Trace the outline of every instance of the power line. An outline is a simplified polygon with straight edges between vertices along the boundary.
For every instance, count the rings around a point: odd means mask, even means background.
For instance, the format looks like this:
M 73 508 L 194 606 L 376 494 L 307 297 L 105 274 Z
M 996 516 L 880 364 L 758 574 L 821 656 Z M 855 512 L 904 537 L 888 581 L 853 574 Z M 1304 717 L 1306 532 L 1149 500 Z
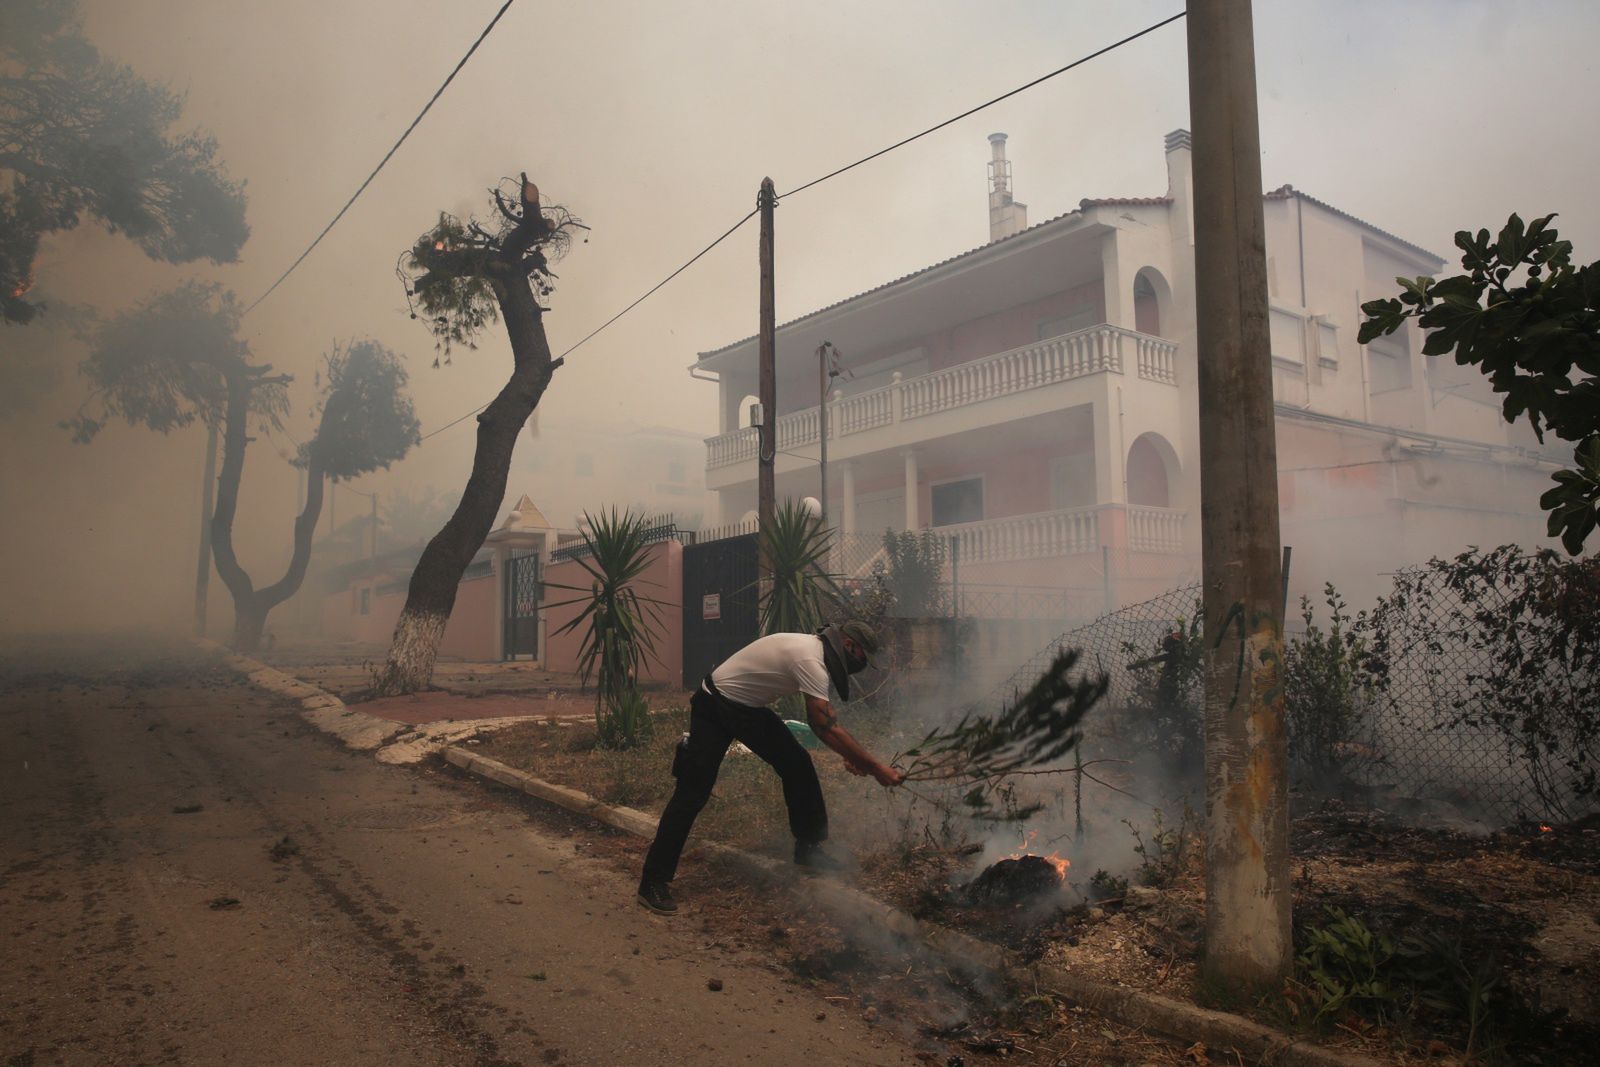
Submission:
M 240 314 L 246 315 L 269 296 L 300 265 L 335 226 L 393 156 L 437 101 L 503 16 L 516 0 L 506 0 L 502 6 L 426 104 L 367 178 L 323 230 L 276 281 Z
M 646 292 L 598 327 L 562 352 L 558 360 L 564 359 L 579 347 L 615 322 L 671 281 L 739 229 L 755 215 L 756 211 L 752 210 L 726 231 Z M 419 443 L 452 427 L 486 408 L 489 402 L 485 402 L 444 425 L 422 436 Z
M 1040 77 L 849 164 L 823 175 L 780 196 L 779 200 L 810 188 L 932 133 L 1134 41 L 1186 16 L 1185 10 L 1110 44 Z M 644 294 L 561 354 L 560 360 L 622 317 L 681 273 L 736 231 L 757 212 L 753 210 L 720 236 Z M 420 441 L 425 441 L 479 413 L 488 406 L 486 402 L 422 436 Z
M 950 125 L 1125 45 L 1186 16 L 1187 11 L 1178 13 L 1029 82 L 849 164 L 821 176 L 781 195 L 780 200 L 803 191 Z

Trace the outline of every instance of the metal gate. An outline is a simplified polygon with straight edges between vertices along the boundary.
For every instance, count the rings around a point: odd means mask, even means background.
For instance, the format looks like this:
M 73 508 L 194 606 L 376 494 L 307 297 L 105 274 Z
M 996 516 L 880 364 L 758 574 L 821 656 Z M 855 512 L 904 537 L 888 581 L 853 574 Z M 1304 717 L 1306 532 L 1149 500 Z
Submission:
M 683 555 L 683 684 L 691 689 L 717 664 L 758 636 L 758 535 L 750 534 L 684 547 Z
M 504 596 L 505 612 L 504 621 L 503 660 L 511 660 L 521 656 L 537 657 L 539 652 L 538 637 L 539 614 L 542 589 L 540 559 L 537 553 L 510 556 L 506 562 Z

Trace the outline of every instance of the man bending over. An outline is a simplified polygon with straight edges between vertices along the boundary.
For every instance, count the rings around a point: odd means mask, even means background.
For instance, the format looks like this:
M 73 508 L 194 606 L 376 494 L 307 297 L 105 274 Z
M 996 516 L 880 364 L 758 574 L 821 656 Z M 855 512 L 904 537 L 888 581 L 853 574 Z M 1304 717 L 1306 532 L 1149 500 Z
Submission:
M 878 638 L 869 625 L 854 620 L 810 634 L 778 633 L 758 639 L 730 657 L 706 677 L 691 699 L 689 735 L 678 747 L 672 769 L 677 786 L 660 819 L 657 834 L 647 854 L 638 894 L 639 903 L 662 914 L 677 910 L 670 887 L 691 826 L 711 794 L 723 758 L 732 741 L 739 740 L 779 774 L 795 844 L 794 862 L 813 869 L 836 870 L 842 865 L 820 847 L 828 831 L 826 807 L 812 758 L 768 704 L 796 692 L 804 695 L 808 723 L 821 742 L 839 754 L 853 775 L 870 775 L 886 788 L 901 784 L 903 773 L 879 762 L 840 725 L 828 698 L 830 680 L 842 700 L 849 700 L 850 676 L 867 667 L 878 648 Z

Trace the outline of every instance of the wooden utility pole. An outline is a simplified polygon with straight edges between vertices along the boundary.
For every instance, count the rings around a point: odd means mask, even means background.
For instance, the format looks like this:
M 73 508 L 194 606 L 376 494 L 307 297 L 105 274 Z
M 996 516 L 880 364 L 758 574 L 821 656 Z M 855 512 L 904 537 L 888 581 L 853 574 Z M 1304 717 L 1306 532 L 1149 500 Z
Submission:
M 216 462 L 218 439 L 218 432 L 214 421 L 207 425 L 207 444 L 203 469 L 202 508 L 195 594 L 195 631 L 198 636 L 205 637 L 207 628 L 207 611 L 209 578 L 212 566 L 211 526 L 216 482 Z
M 775 512 L 776 402 L 775 373 L 775 316 L 773 219 L 776 200 L 775 188 L 770 178 L 763 178 L 758 195 L 760 222 L 759 251 L 760 277 L 759 345 L 759 376 L 760 426 L 758 444 L 758 518 L 762 544 L 760 570 L 762 579 L 770 578 L 771 569 L 765 546 Z
M 1259 137 L 1250 0 L 1189 0 L 1187 26 L 1192 130 L 1205 637 L 1206 910 L 1203 972 L 1217 987 L 1244 995 L 1279 984 L 1292 962 L 1286 750 L 1282 685 L 1282 599 L 1277 481 Z

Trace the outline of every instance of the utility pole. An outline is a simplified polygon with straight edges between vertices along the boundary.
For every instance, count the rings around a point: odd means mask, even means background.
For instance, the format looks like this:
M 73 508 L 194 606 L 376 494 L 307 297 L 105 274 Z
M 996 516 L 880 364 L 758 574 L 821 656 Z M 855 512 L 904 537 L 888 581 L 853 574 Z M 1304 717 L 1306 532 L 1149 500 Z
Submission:
M 830 342 L 824 341 L 817 351 L 819 362 L 819 466 L 821 521 L 826 527 L 828 502 L 827 459 L 828 420 L 827 406 L 832 378 L 838 375 L 838 369 L 830 369 L 830 357 L 837 359 L 837 351 Z
M 207 609 L 209 580 L 212 564 L 211 520 L 214 509 L 214 497 L 216 481 L 216 459 L 218 439 L 218 431 L 214 422 L 208 422 L 206 451 L 203 469 L 202 498 L 199 549 L 196 577 L 195 606 L 195 629 L 198 636 L 205 637 L 207 627 Z
M 758 195 L 758 207 L 760 216 L 759 257 L 760 274 L 759 345 L 759 377 L 758 392 L 761 410 L 758 444 L 758 518 L 760 534 L 760 574 L 763 581 L 771 578 L 771 567 L 765 546 L 773 521 L 775 508 L 776 406 L 775 369 L 775 326 L 773 217 L 776 200 L 774 184 L 769 177 L 763 179 Z
M 378 501 L 377 492 L 373 491 L 369 495 L 371 506 L 371 532 L 370 559 L 375 560 L 378 553 Z
M 1286 740 L 1282 686 L 1282 599 L 1277 474 L 1270 356 L 1259 134 L 1250 0 L 1189 0 L 1187 25 L 1193 157 L 1202 534 L 1205 637 L 1206 916 L 1203 973 L 1214 985 L 1242 996 L 1279 984 L 1292 963 Z

